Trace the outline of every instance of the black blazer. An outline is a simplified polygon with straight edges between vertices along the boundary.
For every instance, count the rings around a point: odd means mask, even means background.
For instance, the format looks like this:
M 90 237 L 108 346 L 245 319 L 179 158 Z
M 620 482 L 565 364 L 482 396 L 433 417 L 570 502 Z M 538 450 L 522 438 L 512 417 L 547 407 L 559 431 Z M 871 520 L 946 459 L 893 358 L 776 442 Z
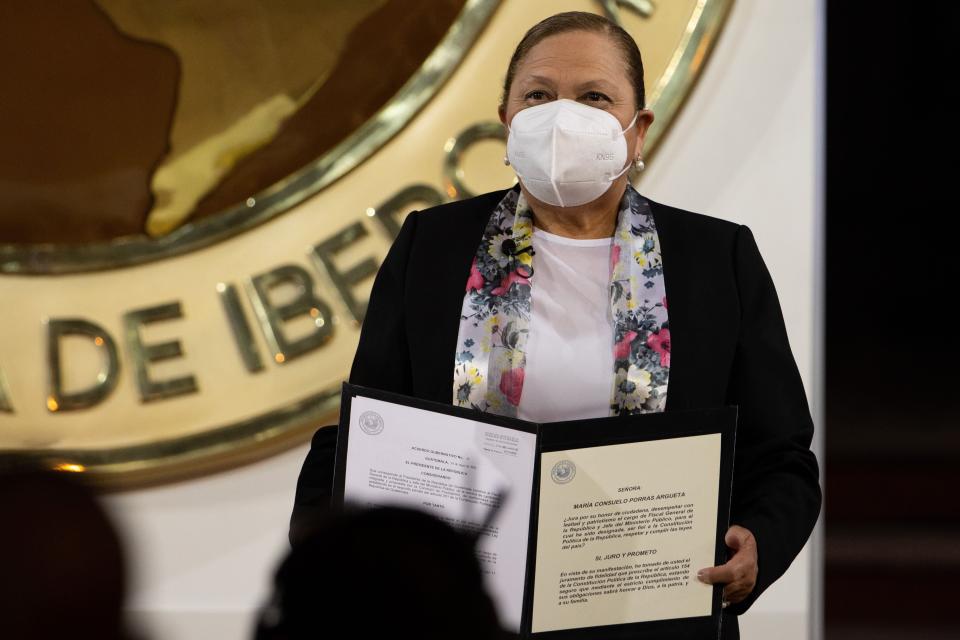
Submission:
M 739 405 L 739 417 L 732 502 L 732 523 L 744 526 L 756 536 L 760 571 L 756 588 L 746 601 L 728 608 L 729 613 L 742 613 L 771 583 L 784 573 L 807 539 L 817 519 L 821 502 L 817 461 L 810 449 L 813 427 L 802 383 L 789 346 L 775 287 L 748 227 L 650 202 L 660 241 L 669 313 L 672 352 L 666 411 Z M 350 382 L 444 403 L 451 403 L 454 361 L 462 303 L 470 266 L 491 213 L 507 191 L 499 191 L 409 214 L 376 277 L 350 377 Z M 291 534 L 329 501 L 336 428 L 318 430 L 299 480 Z

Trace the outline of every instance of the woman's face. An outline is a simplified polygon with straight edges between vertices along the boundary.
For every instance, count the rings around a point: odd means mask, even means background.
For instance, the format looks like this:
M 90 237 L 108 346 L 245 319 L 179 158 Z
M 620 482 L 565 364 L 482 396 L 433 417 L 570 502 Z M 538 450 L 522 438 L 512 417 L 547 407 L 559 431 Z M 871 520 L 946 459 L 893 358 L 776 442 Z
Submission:
M 550 36 L 535 45 L 518 65 L 508 95 L 500 112 L 501 121 L 508 126 L 516 114 L 523 109 L 559 99 L 570 99 L 608 112 L 617 118 L 623 129 L 629 125 L 638 108 L 633 87 L 622 52 L 607 34 L 588 31 L 575 31 Z M 653 119 L 652 111 L 640 110 L 635 127 L 625 133 L 630 160 L 640 155 L 646 131 Z

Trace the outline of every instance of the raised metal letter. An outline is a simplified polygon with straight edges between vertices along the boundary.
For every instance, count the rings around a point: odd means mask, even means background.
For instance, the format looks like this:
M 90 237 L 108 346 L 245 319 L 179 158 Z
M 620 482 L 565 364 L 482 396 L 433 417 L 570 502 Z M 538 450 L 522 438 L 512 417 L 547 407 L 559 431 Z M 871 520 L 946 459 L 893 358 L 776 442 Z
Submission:
M 383 228 L 392 241 L 399 233 L 401 225 L 397 217 L 410 211 L 410 205 L 418 203 L 428 207 L 439 205 L 444 201 L 442 194 L 430 185 L 416 184 L 404 188 L 377 207 L 367 209 L 367 215 L 374 218 Z
M 9 413 L 15 413 L 11 402 L 9 398 L 9 393 L 4 375 L 2 369 L 0 369 L 0 412 Z
M 373 259 L 369 257 L 354 265 L 345 271 L 341 271 L 336 265 L 333 259 L 334 255 L 358 240 L 369 235 L 362 223 L 356 222 L 314 247 L 313 254 L 315 258 L 325 270 L 333 284 L 340 294 L 351 315 L 358 323 L 362 323 L 368 303 L 358 301 L 353 293 L 353 287 L 361 281 L 376 274 L 379 264 Z
M 115 387 L 118 380 L 120 364 L 115 343 L 105 329 L 91 322 L 81 319 L 52 319 L 47 322 L 49 392 L 46 402 L 48 411 L 55 412 L 81 409 L 93 406 L 103 401 Z M 80 391 L 69 393 L 63 391 L 60 345 L 61 338 L 68 335 L 82 336 L 91 339 L 96 346 L 101 348 L 105 358 L 104 366 L 97 375 L 97 381 L 89 387 Z
M 296 265 L 285 265 L 252 278 L 250 282 L 250 297 L 264 335 L 277 363 L 283 364 L 290 360 L 322 346 L 333 334 L 332 312 L 329 306 L 314 295 L 312 278 L 306 270 Z M 301 315 L 310 315 L 316 328 L 310 334 L 291 341 L 284 335 L 283 326 L 286 321 Z M 270 290 L 284 284 L 294 285 L 297 289 L 297 295 L 293 301 L 278 306 L 270 301 Z
M 149 363 L 179 357 L 183 354 L 180 342 L 176 340 L 150 345 L 143 344 L 140 334 L 140 327 L 149 323 L 183 317 L 179 301 L 166 304 L 127 312 L 123 317 L 125 340 L 133 361 L 137 384 L 142 402 L 148 402 L 194 392 L 198 390 L 196 379 L 191 375 L 160 381 L 152 380 L 149 375 Z
M 241 306 L 240 300 L 235 286 L 231 284 L 219 283 L 217 289 L 241 357 L 247 370 L 252 373 L 263 370 L 264 366 L 245 315 Z

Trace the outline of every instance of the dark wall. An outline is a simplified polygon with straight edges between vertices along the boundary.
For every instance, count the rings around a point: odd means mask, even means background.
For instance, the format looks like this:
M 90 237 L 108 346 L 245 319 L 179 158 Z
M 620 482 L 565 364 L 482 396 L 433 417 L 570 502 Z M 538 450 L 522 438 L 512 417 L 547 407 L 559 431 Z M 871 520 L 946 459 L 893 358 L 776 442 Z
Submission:
M 960 216 L 958 146 L 957 51 L 960 40 L 960 4 L 944 2 L 884 2 L 826 2 L 827 10 L 826 527 L 826 623 L 828 640 L 867 637 L 929 638 L 958 637 L 957 580 L 960 570 L 960 346 L 954 300 L 960 290 L 960 252 L 953 218 Z

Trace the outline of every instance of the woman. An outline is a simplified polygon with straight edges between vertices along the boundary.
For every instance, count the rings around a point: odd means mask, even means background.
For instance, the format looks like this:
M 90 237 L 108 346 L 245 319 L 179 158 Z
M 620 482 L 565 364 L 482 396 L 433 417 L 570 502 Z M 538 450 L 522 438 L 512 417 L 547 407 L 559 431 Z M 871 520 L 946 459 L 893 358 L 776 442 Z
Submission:
M 748 228 L 676 209 L 645 199 L 628 184 L 630 164 L 642 168 L 643 139 L 654 115 L 644 108 L 643 66 L 636 44 L 626 32 L 598 15 L 574 12 L 555 15 L 534 26 L 520 42 L 507 69 L 500 118 L 509 131 L 507 159 L 519 176 L 519 187 L 410 214 L 376 279 L 350 378 L 352 383 L 539 421 L 738 405 L 739 416 L 731 526 L 725 538 L 731 554 L 728 563 L 698 572 L 703 582 L 723 584 L 728 613 L 741 614 L 786 569 L 803 546 L 817 518 L 821 500 L 816 459 L 811 452 L 812 423 L 800 377 L 791 354 L 775 289 Z M 335 430 L 319 430 L 299 481 L 293 532 L 330 496 Z M 737 637 L 735 619 L 725 615 L 725 637 Z

